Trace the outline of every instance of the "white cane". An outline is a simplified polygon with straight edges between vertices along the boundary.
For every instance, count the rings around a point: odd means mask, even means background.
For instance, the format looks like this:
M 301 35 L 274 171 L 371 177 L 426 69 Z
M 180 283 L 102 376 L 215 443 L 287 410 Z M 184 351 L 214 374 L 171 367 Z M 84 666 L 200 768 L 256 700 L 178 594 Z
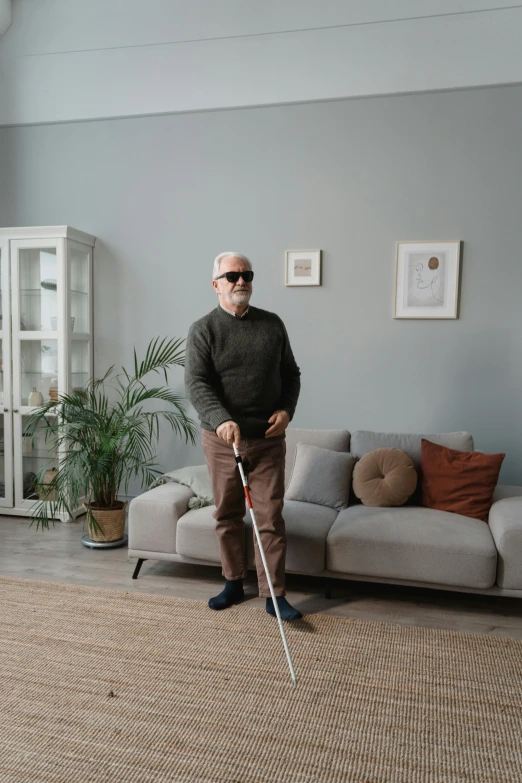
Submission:
M 277 618 L 282 639 L 293 683 L 297 686 L 297 682 L 292 661 L 287 642 L 277 601 L 274 591 L 261 539 L 255 518 L 251 500 L 242 462 L 242 459 L 234 442 L 233 447 L 235 456 L 241 476 L 247 502 L 250 512 L 256 537 L 272 599 Z

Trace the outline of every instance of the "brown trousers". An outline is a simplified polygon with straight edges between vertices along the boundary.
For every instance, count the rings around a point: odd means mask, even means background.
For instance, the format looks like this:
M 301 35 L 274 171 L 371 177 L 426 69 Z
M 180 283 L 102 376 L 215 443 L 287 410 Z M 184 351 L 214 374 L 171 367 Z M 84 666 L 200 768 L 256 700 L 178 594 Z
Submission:
M 242 459 L 256 521 L 265 554 L 270 575 L 276 597 L 285 595 L 286 532 L 282 512 L 284 500 L 284 475 L 286 448 L 286 437 L 285 433 L 269 438 L 241 438 L 238 449 Z M 220 548 L 223 576 L 229 580 L 245 578 L 247 573 L 244 518 L 247 510 L 243 484 L 232 446 L 211 431 L 202 429 L 202 444 L 211 479 L 216 510 L 213 514 Z M 260 596 L 271 596 L 256 538 L 254 534 L 255 558 Z

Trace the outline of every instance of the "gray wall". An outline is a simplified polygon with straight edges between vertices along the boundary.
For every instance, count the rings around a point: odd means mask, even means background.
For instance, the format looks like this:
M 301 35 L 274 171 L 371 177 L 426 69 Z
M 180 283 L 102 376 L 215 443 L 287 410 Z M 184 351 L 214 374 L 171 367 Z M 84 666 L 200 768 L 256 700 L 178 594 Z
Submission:
M 13 4 L 13 22 L 0 41 L 0 126 L 122 117 L 279 104 L 365 96 L 387 95 L 521 83 L 522 79 L 522 7 L 499 0 L 282 0 L 124 0 L 46 0 L 16 0 Z
M 98 236 L 95 261 L 95 371 L 101 375 L 111 363 L 130 365 L 134 346 L 142 354 L 150 339 L 158 335 L 185 337 L 190 324 L 217 304 L 210 282 L 212 259 L 221 250 L 234 249 L 252 256 L 256 273 L 252 303 L 280 314 L 286 323 L 302 376 L 302 392 L 292 426 L 422 432 L 469 430 L 479 450 L 507 453 L 501 475 L 502 483 L 522 483 L 522 241 L 522 86 L 512 86 L 440 93 L 52 125 L 0 129 L 0 225 L 68 224 Z M 459 320 L 393 320 L 394 241 L 407 239 L 463 239 L 460 315 Z M 308 289 L 284 287 L 284 249 L 323 248 L 323 286 Z M 202 448 L 187 447 L 167 431 L 161 440 L 160 457 L 165 469 L 204 462 Z M 172 371 L 172 386 L 183 391 L 183 372 Z

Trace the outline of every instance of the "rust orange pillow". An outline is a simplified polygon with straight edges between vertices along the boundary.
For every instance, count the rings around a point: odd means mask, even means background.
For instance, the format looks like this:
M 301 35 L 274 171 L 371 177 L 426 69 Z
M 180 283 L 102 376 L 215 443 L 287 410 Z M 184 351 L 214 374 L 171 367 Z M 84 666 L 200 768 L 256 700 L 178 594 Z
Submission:
M 505 454 L 486 454 L 479 452 L 464 452 L 437 444 L 423 438 L 421 444 L 420 474 L 421 478 L 422 502 L 425 507 L 451 512 L 478 519 L 487 522 L 488 516 L 501 467 Z

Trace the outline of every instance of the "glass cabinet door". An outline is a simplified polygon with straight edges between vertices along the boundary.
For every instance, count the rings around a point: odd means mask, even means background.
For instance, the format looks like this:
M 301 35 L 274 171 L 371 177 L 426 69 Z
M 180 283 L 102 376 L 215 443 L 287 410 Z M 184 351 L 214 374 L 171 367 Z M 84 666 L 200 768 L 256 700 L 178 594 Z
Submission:
M 11 240 L 11 275 L 13 382 L 13 437 L 15 473 L 14 477 L 15 505 L 23 507 L 39 499 L 34 490 L 34 480 L 38 471 L 45 466 L 50 470 L 57 469 L 57 455 L 50 450 L 49 442 L 45 438 L 45 424 L 41 425 L 32 440 L 25 434 L 28 415 L 40 405 L 52 399 L 57 399 L 58 388 L 64 386 L 64 351 L 58 349 L 63 342 L 63 322 L 66 312 L 64 292 L 64 240 L 58 239 L 40 240 Z
M 17 327 L 20 331 L 56 331 L 58 315 L 57 294 L 57 251 L 55 247 L 47 248 L 18 248 L 18 295 L 19 301 Z
M 7 240 L 0 240 L 0 507 L 11 507 L 13 503 L 13 439 L 11 401 L 11 375 L 10 371 L 11 359 L 10 347 L 11 343 L 10 324 L 10 290 L 9 249 Z
M 90 294 L 92 267 L 92 248 L 76 241 L 69 240 L 67 247 L 67 254 L 68 268 L 67 272 L 70 330 L 69 354 L 70 360 L 68 369 L 69 375 L 69 388 L 71 392 L 77 389 L 85 388 L 91 373 L 91 348 L 90 341 L 92 326 L 92 320 L 90 306 Z
M 68 283 L 70 306 L 70 329 L 73 334 L 87 334 L 91 332 L 91 323 L 89 303 L 91 268 L 91 256 L 92 252 L 90 247 L 74 241 L 70 240 L 67 247 L 68 265 Z
M 46 339 L 34 340 L 20 339 L 19 349 L 20 367 L 20 394 L 19 405 L 24 406 L 35 407 L 53 398 L 53 391 L 58 385 L 58 339 Z
M 50 447 L 51 442 L 46 436 L 46 424 L 41 422 L 31 438 L 26 431 L 26 427 L 28 416 L 24 415 L 19 418 L 21 425 L 21 431 L 16 433 L 22 440 L 22 473 L 21 478 L 17 475 L 15 481 L 15 495 L 20 499 L 32 501 L 39 500 L 40 496 L 34 484 L 36 475 L 44 465 L 47 471 L 46 481 L 51 482 L 53 473 L 58 467 L 58 453 Z M 46 419 L 52 423 L 54 416 L 50 415 Z M 53 499 L 49 494 L 48 498 Z

